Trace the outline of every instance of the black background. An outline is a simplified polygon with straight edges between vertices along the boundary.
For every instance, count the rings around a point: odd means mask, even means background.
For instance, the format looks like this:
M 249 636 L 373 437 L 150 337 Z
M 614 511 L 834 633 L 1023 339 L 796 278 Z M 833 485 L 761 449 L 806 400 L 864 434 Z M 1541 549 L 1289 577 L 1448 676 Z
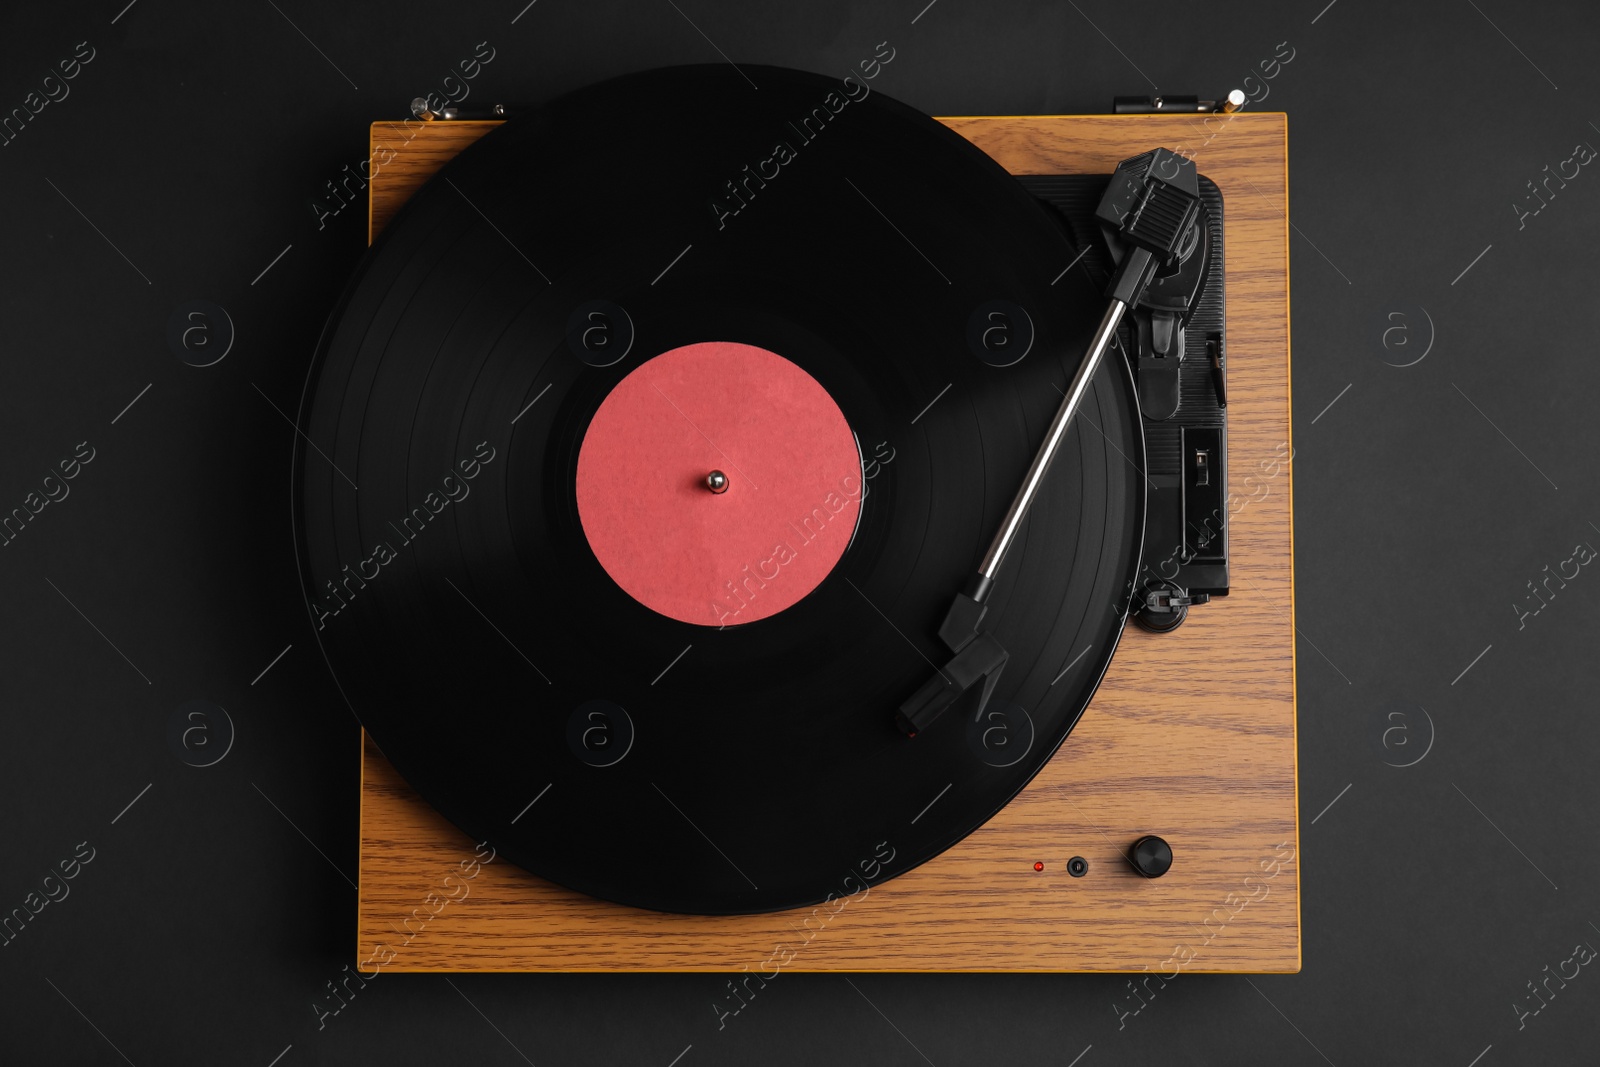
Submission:
M 0 113 L 9 113 L 86 39 L 96 56 L 0 155 L 0 510 L 9 511 L 84 439 L 96 457 L 0 556 L 5 741 L 0 747 L 0 910 L 9 912 L 85 839 L 96 858 L 0 954 L 0 1055 L 7 1061 L 100 1064 L 515 1063 L 1013 1063 L 1581 1063 L 1595 1060 L 1600 981 L 1584 969 L 1535 1016 L 1526 985 L 1600 937 L 1594 579 L 1584 567 L 1535 615 L 1527 586 L 1600 537 L 1591 413 L 1600 392 L 1593 337 L 1599 180 L 1583 169 L 1534 216 L 1527 186 L 1600 137 L 1595 12 L 1578 3 L 1527 8 L 1492 0 L 1398 4 L 973 4 L 576 3 L 328 6 L 285 0 L 220 5 L 114 2 L 11 9 L 0 42 Z M 1304 967 L 1300 976 L 1181 977 L 1118 1029 L 1125 979 L 1112 976 L 782 976 L 719 1032 L 719 976 L 381 976 L 319 1031 L 313 1005 L 353 956 L 356 734 L 311 641 L 289 546 L 290 413 L 323 318 L 364 247 L 364 203 L 319 222 L 309 203 L 365 156 L 368 121 L 401 116 L 486 40 L 497 50 L 467 102 L 536 101 L 615 73 L 720 56 L 842 74 L 886 39 L 898 52 L 875 86 L 931 114 L 1099 113 L 1116 93 L 1252 91 L 1290 114 Z M 199 770 L 174 759 L 165 725 L 182 702 L 199 697 L 225 705 L 239 733 L 227 760 Z M 228 358 L 206 370 L 185 366 L 165 343 L 169 316 L 194 298 L 225 306 L 238 334 Z M 1428 757 L 1400 770 L 1380 744 L 1387 707 L 1425 707 L 1436 731 Z M 470 718 L 441 710 L 441 727 L 474 729 Z

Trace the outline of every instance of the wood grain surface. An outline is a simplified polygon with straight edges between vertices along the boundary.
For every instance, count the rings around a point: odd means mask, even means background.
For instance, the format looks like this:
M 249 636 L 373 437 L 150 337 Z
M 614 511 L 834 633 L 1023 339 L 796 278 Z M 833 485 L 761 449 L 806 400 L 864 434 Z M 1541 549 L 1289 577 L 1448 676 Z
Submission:
M 941 119 L 1016 174 L 1109 173 L 1121 159 L 1158 145 L 1190 154 L 1225 197 L 1232 594 L 1194 611 L 1181 630 L 1158 637 L 1129 626 L 1103 684 L 1069 740 L 1035 780 L 993 820 L 940 857 L 861 896 L 816 909 L 736 917 L 671 916 L 608 904 L 554 886 L 484 852 L 418 798 L 368 738 L 362 735 L 358 963 L 408 971 L 733 971 L 1026 971 L 1293 972 L 1300 968 L 1289 359 L 1286 118 L 1279 113 L 1228 116 L 973 117 Z M 373 124 L 372 236 L 442 163 L 497 123 Z M 1148 831 L 1170 841 L 1176 861 L 1163 879 L 1140 879 L 1121 855 L 1129 842 Z M 1069 877 L 1065 860 L 1079 854 L 1090 862 L 1086 877 Z

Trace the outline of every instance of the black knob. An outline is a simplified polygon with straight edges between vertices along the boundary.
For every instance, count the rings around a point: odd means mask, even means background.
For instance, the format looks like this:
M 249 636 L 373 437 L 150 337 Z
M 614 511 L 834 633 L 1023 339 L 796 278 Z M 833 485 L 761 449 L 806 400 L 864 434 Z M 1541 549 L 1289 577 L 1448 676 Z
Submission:
M 1173 855 L 1170 845 L 1161 837 L 1153 835 L 1146 835 L 1134 841 L 1129 850 L 1129 860 L 1140 874 L 1148 878 L 1156 878 L 1166 874 L 1172 865 Z

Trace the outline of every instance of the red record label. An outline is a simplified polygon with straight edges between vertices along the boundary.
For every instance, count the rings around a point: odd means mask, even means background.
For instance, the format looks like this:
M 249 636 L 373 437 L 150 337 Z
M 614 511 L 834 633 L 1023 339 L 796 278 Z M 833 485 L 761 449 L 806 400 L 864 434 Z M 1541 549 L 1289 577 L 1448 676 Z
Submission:
M 586 432 L 578 459 L 576 497 L 583 531 L 601 566 L 622 589 L 655 612 L 681 621 L 710 626 L 740 625 L 778 614 L 807 595 L 834 569 L 853 537 L 864 487 L 859 446 L 839 407 L 819 383 L 797 365 L 763 348 L 734 342 L 702 342 L 664 352 L 630 372 L 604 400 Z

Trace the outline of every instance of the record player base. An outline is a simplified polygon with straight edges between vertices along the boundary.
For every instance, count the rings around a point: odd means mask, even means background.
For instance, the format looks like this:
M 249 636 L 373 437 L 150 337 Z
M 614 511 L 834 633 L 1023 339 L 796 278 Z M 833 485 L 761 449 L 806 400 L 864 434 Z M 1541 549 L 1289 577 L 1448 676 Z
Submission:
M 357 963 L 364 969 L 435 972 L 510 971 L 1006 971 L 1294 972 L 1300 968 L 1300 940 L 1290 446 L 1286 117 L 1278 113 L 1231 116 L 1081 116 L 951 118 L 942 120 L 1017 174 L 1110 173 L 1121 159 L 1160 145 L 1192 155 L 1225 196 L 1232 594 L 1195 610 L 1177 632 L 1155 636 L 1130 625 L 1101 687 L 1065 745 L 1031 784 L 990 822 L 938 858 L 855 898 L 818 909 L 733 917 L 659 914 L 601 902 L 541 880 L 500 859 L 476 862 L 473 842 L 420 799 L 362 733 Z M 371 127 L 370 239 L 429 175 L 498 122 L 376 123 Z M 1176 860 L 1164 878 L 1144 880 L 1121 855 L 1129 842 L 1149 832 L 1170 841 Z M 1088 859 L 1088 872 L 1075 879 L 1066 868 L 1074 855 Z

